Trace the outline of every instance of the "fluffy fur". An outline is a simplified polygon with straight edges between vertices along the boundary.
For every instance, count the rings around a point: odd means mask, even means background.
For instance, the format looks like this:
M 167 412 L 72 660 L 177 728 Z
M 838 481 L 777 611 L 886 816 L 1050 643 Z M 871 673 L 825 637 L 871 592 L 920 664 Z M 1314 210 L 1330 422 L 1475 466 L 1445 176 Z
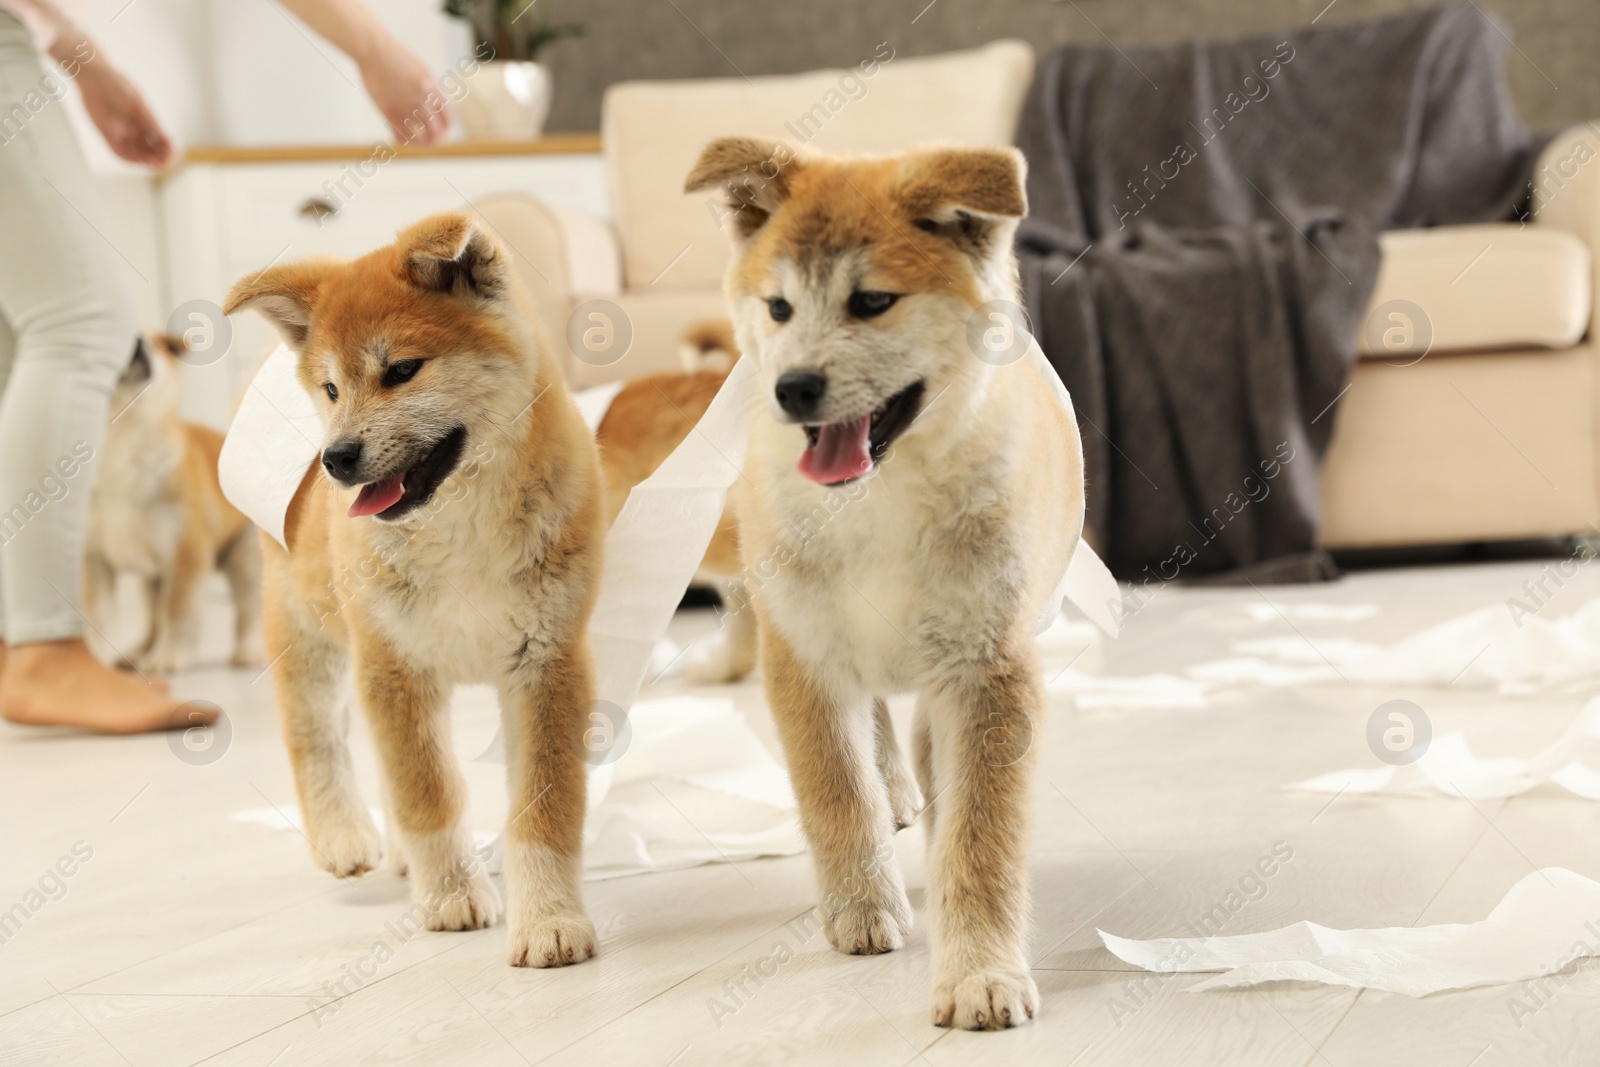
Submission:
M 142 671 L 166 673 L 182 670 L 191 662 L 198 635 L 199 595 L 204 578 L 220 569 L 230 584 L 235 612 L 235 645 L 231 661 L 236 667 L 261 664 L 260 556 L 253 525 L 222 496 L 216 469 L 222 436 L 211 429 L 183 422 L 178 417 L 181 338 L 160 336 L 137 341 L 129 365 L 114 389 L 102 467 L 92 492 L 86 565 L 86 599 L 101 634 L 111 629 L 116 615 L 116 586 L 119 573 L 136 574 L 147 606 L 148 636 L 119 663 Z
M 319 862 L 338 877 L 359 875 L 380 863 L 380 839 L 354 784 L 340 692 L 349 669 L 380 754 L 390 815 L 390 851 L 430 929 L 455 930 L 493 926 L 503 909 L 499 895 L 471 847 L 466 793 L 445 722 L 450 691 L 460 683 L 491 683 L 499 692 L 505 737 L 509 801 L 505 864 L 510 964 L 553 967 L 585 960 L 597 949 L 580 891 L 585 779 L 582 739 L 594 696 L 586 629 L 599 581 L 603 502 L 596 450 L 500 246 L 468 216 L 446 213 L 401 232 L 397 243 L 349 263 L 315 261 L 272 268 L 233 287 L 226 310 L 251 307 L 265 314 L 300 355 L 299 378 L 323 409 L 325 466 L 309 471 L 287 514 L 287 549 L 265 542 L 267 645 L 309 842 Z M 347 508 L 404 470 L 404 497 L 383 513 L 348 517 Z
M 815 863 L 826 933 L 840 952 L 877 953 L 900 947 L 913 917 L 889 842 L 919 799 L 904 779 L 882 698 L 915 691 L 914 754 L 928 836 L 934 1022 L 988 1030 L 1027 1022 L 1039 1004 L 1026 955 L 1030 785 L 1046 703 L 1031 630 L 1080 534 L 1083 465 L 1078 432 L 1030 363 L 997 366 L 977 356 L 968 328 L 993 326 L 982 304 L 1018 298 L 1011 239 L 1025 208 L 1022 157 L 1006 149 L 927 149 L 892 158 L 811 158 L 774 143 L 731 137 L 708 146 L 686 186 L 724 190 L 735 253 L 725 284 L 740 347 L 760 361 L 769 409 L 756 417 L 737 505 L 745 566 L 760 621 L 762 668 Z M 916 409 L 863 478 L 827 487 L 796 472 L 812 429 L 893 409 L 892 398 L 910 396 Z M 784 408 L 777 383 L 791 371 L 824 379 L 827 391 L 805 419 Z M 859 314 L 861 295 L 895 297 L 887 308 Z

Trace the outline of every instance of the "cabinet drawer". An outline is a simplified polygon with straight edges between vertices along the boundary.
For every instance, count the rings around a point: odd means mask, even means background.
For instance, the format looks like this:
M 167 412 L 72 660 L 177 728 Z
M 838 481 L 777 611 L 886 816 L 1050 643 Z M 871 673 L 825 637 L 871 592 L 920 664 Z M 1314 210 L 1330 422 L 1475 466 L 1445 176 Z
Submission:
M 382 163 L 380 157 L 354 162 L 232 165 L 218 168 L 218 205 L 223 229 L 223 262 L 263 265 L 317 255 L 357 256 L 392 241 L 397 230 L 434 212 L 467 209 L 472 201 L 494 193 L 517 192 L 603 216 L 610 215 L 603 164 L 599 156 L 546 156 L 515 158 L 417 160 L 398 158 Z

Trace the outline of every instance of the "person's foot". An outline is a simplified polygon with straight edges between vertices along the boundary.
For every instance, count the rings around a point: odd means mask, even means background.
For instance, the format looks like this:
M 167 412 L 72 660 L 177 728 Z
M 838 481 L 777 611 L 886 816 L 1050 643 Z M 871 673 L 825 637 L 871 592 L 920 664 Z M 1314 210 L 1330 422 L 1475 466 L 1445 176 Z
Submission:
M 4 650 L 0 679 L 0 716 L 14 723 L 30 725 L 63 725 L 105 733 L 126 734 L 207 725 L 216 720 L 217 711 L 209 705 L 185 704 L 170 699 L 164 687 L 150 684 L 131 674 L 101 664 L 80 638 L 62 641 L 14 645 Z

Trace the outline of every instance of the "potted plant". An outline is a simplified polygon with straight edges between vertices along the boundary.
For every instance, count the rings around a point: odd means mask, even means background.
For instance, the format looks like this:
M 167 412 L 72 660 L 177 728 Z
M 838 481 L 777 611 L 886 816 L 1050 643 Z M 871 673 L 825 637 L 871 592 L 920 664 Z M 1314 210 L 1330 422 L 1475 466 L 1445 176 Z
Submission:
M 582 36 L 585 27 L 578 23 L 554 24 L 545 14 L 533 14 L 534 0 L 444 0 L 443 13 L 469 23 L 475 39 L 475 53 L 482 62 L 477 73 L 471 78 L 466 95 L 455 104 L 470 139 L 489 140 L 525 140 L 539 137 L 550 108 L 551 82 L 548 69 L 536 61 L 543 50 L 563 38 Z

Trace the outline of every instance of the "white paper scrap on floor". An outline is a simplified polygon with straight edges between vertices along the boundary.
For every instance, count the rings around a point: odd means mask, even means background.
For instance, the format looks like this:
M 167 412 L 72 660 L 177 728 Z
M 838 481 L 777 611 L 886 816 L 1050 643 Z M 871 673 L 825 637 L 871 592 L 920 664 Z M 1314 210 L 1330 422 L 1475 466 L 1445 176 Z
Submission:
M 1600 742 L 1600 698 L 1589 702 L 1558 739 L 1531 757 L 1480 757 L 1473 754 L 1463 734 L 1456 730 L 1427 742 L 1416 761 L 1403 765 L 1339 770 L 1292 784 L 1289 788 L 1314 792 L 1419 796 L 1441 794 L 1470 799 L 1504 798 L 1523 794 L 1549 781 L 1584 799 L 1600 800 L 1600 771 L 1575 757 L 1582 746 Z M 1413 724 L 1398 719 L 1395 729 L 1410 729 Z
M 1273 686 L 1345 682 L 1366 684 L 1485 688 L 1508 694 L 1588 690 L 1600 683 L 1600 600 L 1590 600 L 1570 615 L 1544 618 L 1516 596 L 1503 603 L 1480 608 L 1424 629 L 1388 645 L 1295 635 L 1232 644 L 1239 656 L 1200 663 L 1185 671 L 1194 680 L 1225 685 L 1255 684 Z
M 1187 988 L 1188 993 L 1288 980 L 1376 989 L 1419 997 L 1442 991 L 1512 983 L 1564 971 L 1581 959 L 1600 954 L 1600 884 L 1565 868 L 1540 868 L 1519 881 L 1482 922 L 1365 930 L 1334 930 L 1305 921 L 1270 932 L 1229 936 L 1133 940 L 1098 931 L 1107 948 L 1124 961 L 1157 973 L 1225 972 Z

